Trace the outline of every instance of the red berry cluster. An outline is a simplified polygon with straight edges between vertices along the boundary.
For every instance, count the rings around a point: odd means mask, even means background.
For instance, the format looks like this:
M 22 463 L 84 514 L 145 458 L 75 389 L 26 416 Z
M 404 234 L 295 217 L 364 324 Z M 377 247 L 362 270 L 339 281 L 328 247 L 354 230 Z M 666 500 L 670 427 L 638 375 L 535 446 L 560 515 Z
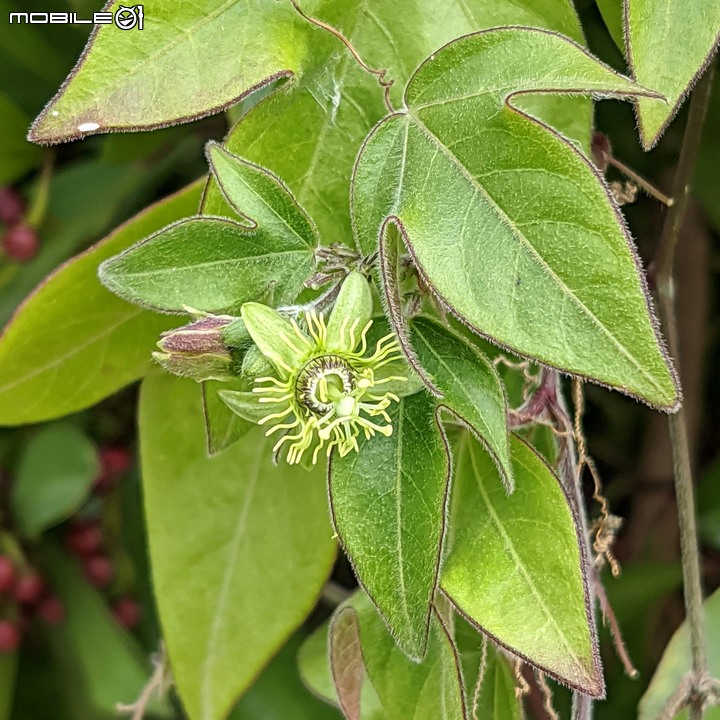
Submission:
M 34 258 L 39 248 L 39 238 L 37 232 L 24 221 L 25 205 L 20 195 L 13 189 L 9 187 L 0 187 L 0 223 L 7 228 L 1 240 L 2 248 L 6 257 L 19 262 L 26 262 Z
M 64 607 L 61 601 L 50 592 L 47 584 L 36 569 L 31 567 L 20 568 L 8 555 L 0 555 L 0 607 L 2 611 L 0 618 L 0 654 L 14 652 L 20 645 L 23 630 L 33 618 L 38 617 L 49 624 L 57 625 L 63 622 L 65 615 Z
M 81 520 L 77 519 L 70 523 L 65 539 L 68 550 L 80 560 L 86 579 L 90 584 L 99 589 L 107 590 L 113 581 L 115 574 L 114 563 L 107 553 L 105 545 L 105 540 L 100 522 L 96 520 Z M 141 607 L 131 596 L 123 595 L 114 599 L 112 606 L 113 613 L 119 624 L 127 629 L 132 629 L 137 626 L 141 619 Z

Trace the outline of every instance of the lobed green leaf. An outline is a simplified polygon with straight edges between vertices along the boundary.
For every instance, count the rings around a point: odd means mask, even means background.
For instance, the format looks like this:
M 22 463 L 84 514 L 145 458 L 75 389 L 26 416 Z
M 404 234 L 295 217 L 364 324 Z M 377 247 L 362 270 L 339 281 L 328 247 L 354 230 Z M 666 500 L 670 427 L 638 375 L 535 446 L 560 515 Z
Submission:
M 365 73 L 337 39 L 322 29 L 307 27 L 311 52 L 299 77 L 258 104 L 240 119 L 227 138 L 227 149 L 269 169 L 282 177 L 315 221 L 325 244 L 339 242 L 352 245 L 349 199 L 350 181 L 353 164 L 361 141 L 387 111 L 376 79 Z M 526 24 L 558 30 L 582 42 L 580 25 L 571 0 L 520 0 L 510 3 L 493 0 L 443 0 L 441 21 L 428 23 L 427 18 L 439 17 L 435 0 L 407 0 L 402 3 L 386 2 L 367 4 L 359 0 L 318 0 L 300 3 L 305 11 L 341 30 L 371 67 L 388 69 L 388 77 L 394 78 L 393 101 L 398 103 L 403 85 L 423 59 L 447 42 L 463 34 L 498 25 Z M 550 124 L 588 148 L 592 105 L 584 98 L 555 97 L 532 98 L 533 108 Z M 215 183 L 209 185 L 204 212 L 225 215 L 227 206 Z
M 645 92 L 629 80 L 618 75 L 568 39 L 554 33 L 528 28 L 501 28 L 461 38 L 431 56 L 410 79 L 405 95 L 407 110 L 388 117 L 372 131 L 359 156 L 353 183 L 353 218 L 360 250 L 367 255 L 384 243 L 389 223 L 397 225 L 422 277 L 450 310 L 477 332 L 512 351 L 619 390 L 667 410 L 678 406 L 677 381 L 663 350 L 637 256 L 619 212 L 596 168 L 568 141 L 513 105 L 519 93 L 581 93 L 626 97 Z

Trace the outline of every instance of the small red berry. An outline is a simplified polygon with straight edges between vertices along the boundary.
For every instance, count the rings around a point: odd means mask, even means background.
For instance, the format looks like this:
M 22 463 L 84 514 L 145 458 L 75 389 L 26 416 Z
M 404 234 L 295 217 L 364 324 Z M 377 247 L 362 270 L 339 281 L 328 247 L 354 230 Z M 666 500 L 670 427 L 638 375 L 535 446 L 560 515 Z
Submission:
M 5 620 L 0 622 L 0 654 L 7 654 L 13 652 L 18 649 L 21 639 L 21 634 L 19 628 L 15 624 Z
M 131 630 L 135 628 L 139 623 L 142 617 L 142 610 L 139 604 L 133 599 L 129 597 L 120 597 L 113 605 L 113 614 L 117 622 L 126 629 Z
M 62 602 L 56 596 L 49 596 L 40 602 L 37 609 L 37 614 L 47 623 L 51 625 L 58 625 L 62 624 L 65 618 L 65 608 Z
M 68 532 L 66 539 L 66 544 L 69 550 L 78 557 L 86 557 L 97 555 L 101 550 L 103 543 L 103 535 L 102 530 L 98 524 L 94 522 L 89 522 L 73 526 Z
M 36 230 L 20 223 L 9 228 L 2 239 L 2 246 L 6 255 L 11 259 L 21 262 L 26 262 L 33 259 L 37 253 L 39 248 L 39 239 Z
M 14 597 L 19 603 L 29 605 L 34 604 L 39 601 L 45 589 L 45 585 L 43 580 L 37 571 L 32 570 L 26 574 L 21 576 L 16 582 L 14 590 Z
M 112 581 L 114 574 L 114 569 L 112 561 L 104 555 L 96 555 L 86 559 L 83 566 L 86 578 L 91 585 L 100 588 L 104 588 Z
M 0 593 L 5 593 L 12 589 L 15 583 L 16 577 L 15 567 L 10 558 L 6 556 L 0 556 Z
M 22 198 L 16 191 L 9 187 L 2 187 L 0 190 L 0 222 L 8 226 L 14 225 L 22 219 L 25 208 L 25 204 Z
M 100 474 L 96 480 L 94 486 L 94 490 L 97 494 L 102 495 L 109 493 L 115 486 L 119 478 L 129 471 L 132 465 L 133 461 L 132 455 L 127 448 L 119 446 L 109 446 L 101 449 L 100 456 L 102 468 Z

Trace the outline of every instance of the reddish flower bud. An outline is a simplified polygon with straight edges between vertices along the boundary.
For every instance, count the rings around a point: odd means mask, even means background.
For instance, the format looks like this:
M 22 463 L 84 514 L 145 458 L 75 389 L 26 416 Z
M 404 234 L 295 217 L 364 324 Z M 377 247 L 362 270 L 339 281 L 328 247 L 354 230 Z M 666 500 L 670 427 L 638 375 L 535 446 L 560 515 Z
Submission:
M 26 262 L 34 258 L 39 248 L 39 239 L 37 233 L 34 229 L 22 224 L 18 224 L 8 229 L 2 240 L 2 247 L 6 255 L 11 259 L 20 262 Z
M 0 221 L 7 226 L 11 226 L 17 224 L 23 217 L 25 209 L 25 204 L 21 196 L 12 187 L 2 187 L 0 190 Z
M 16 580 L 16 572 L 15 567 L 11 559 L 7 556 L 0 556 L 0 593 L 5 593 L 12 589 Z
M 103 588 L 108 586 L 114 577 L 114 567 L 112 562 L 108 557 L 101 555 L 96 555 L 86 559 L 83 566 L 84 572 L 87 579 L 90 584 L 98 588 Z
M 131 630 L 135 628 L 139 623 L 142 617 L 142 610 L 140 606 L 135 600 L 130 597 L 120 597 L 113 605 L 113 614 L 117 622 L 126 629 Z
M 19 578 L 16 583 L 14 589 L 14 596 L 18 603 L 29 605 L 37 603 L 43 594 L 45 589 L 45 584 L 39 573 L 35 570 L 31 570 Z
M 14 652 L 19 648 L 21 640 L 21 634 L 19 628 L 14 624 L 6 620 L 0 621 L 0 654 L 8 654 Z
M 199 382 L 210 379 L 226 380 L 234 378 L 231 368 L 233 362 L 230 350 L 223 338 L 223 330 L 236 319 L 230 316 L 208 315 L 185 326 L 163 333 L 157 345 L 162 352 L 152 353 L 155 360 L 167 371 L 180 376 L 192 378 Z

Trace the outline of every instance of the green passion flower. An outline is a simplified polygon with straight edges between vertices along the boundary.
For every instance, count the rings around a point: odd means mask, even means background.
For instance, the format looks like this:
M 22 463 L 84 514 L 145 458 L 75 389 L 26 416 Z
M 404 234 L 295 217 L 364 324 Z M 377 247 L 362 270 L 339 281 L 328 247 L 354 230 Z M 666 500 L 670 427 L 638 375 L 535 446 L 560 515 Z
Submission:
M 312 309 L 304 314 L 304 327 L 273 309 L 257 303 L 246 303 L 242 308 L 242 317 L 253 341 L 275 369 L 275 374 L 256 378 L 252 393 L 256 401 L 255 408 L 248 413 L 259 425 L 268 425 L 267 435 L 282 433 L 272 451 L 278 453 L 287 448 L 286 459 L 289 464 L 299 463 L 305 453 L 312 449 L 312 462 L 316 463 L 322 449 L 329 456 L 334 447 L 342 457 L 358 447 L 358 438 L 362 432 L 367 439 L 378 433 L 389 437 L 393 430 L 387 408 L 400 399 L 388 386 L 408 381 L 405 375 L 387 375 L 387 366 L 404 359 L 393 333 L 382 337 L 370 352 L 367 336 L 372 324 L 372 297 L 368 283 L 361 274 L 354 272 L 346 278 L 328 320 Z M 222 398 L 238 413 L 237 393 L 228 393 Z M 247 408 L 250 393 L 242 393 Z

